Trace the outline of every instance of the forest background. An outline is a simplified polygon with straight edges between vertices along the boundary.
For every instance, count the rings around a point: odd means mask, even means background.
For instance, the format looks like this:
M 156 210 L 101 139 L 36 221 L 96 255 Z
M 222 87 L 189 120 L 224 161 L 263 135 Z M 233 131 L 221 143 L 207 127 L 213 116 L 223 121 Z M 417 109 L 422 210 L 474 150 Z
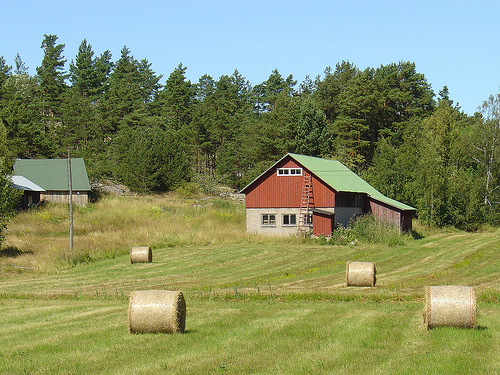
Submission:
M 115 62 L 108 50 L 97 56 L 88 41 L 82 41 L 78 53 L 68 66 L 64 54 L 64 44 L 59 44 L 57 35 L 44 35 L 41 45 L 45 56 L 32 77 L 20 56 L 16 56 L 13 66 L 0 56 L 0 160 L 3 176 L 9 175 L 14 158 L 62 158 L 70 149 L 71 157 L 84 157 L 91 181 L 111 180 L 121 182 L 136 192 L 161 192 L 176 189 L 185 193 L 200 188 L 208 192 L 213 185 L 223 183 L 239 190 L 288 152 L 337 159 L 359 174 L 382 193 L 417 208 L 417 217 L 426 223 L 475 231 L 485 225 L 498 225 L 500 218 L 500 167 L 499 146 L 500 94 L 490 96 L 473 116 L 466 115 L 451 99 L 446 85 L 436 95 L 423 74 L 417 72 L 413 62 L 399 62 L 361 70 L 349 61 L 341 61 L 313 79 L 308 76 L 299 84 L 291 74 L 283 77 L 276 68 L 265 82 L 253 85 L 236 70 L 217 79 L 205 74 L 193 83 L 185 77 L 187 68 L 181 64 L 165 79 L 155 73 L 147 59 L 137 60 L 126 46 Z M 14 201 L 15 194 L 8 189 L 8 182 L 4 177 L 0 187 L 2 203 Z

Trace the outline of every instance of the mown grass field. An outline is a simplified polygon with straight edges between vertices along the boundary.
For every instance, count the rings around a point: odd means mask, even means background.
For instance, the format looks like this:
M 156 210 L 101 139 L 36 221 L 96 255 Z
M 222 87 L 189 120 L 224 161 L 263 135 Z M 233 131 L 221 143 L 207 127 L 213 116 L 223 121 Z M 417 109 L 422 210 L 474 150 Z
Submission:
M 75 212 L 74 253 L 68 253 L 67 207 L 55 205 L 18 215 L 12 222 L 0 258 L 0 368 L 2 374 L 411 374 L 500 374 L 500 230 L 492 229 L 478 233 L 431 229 L 416 225 L 421 239 L 405 239 L 401 246 L 355 244 L 346 246 L 333 246 L 320 241 L 290 238 L 279 239 L 254 236 L 244 233 L 244 210 L 241 205 L 217 199 L 184 200 L 165 197 L 108 197 Z M 183 290 L 187 306 L 186 333 L 181 335 L 151 334 L 129 334 L 127 318 L 128 297 L 132 291 L 146 289 Z M 445 284 L 474 286 L 478 299 L 478 329 L 439 328 L 428 331 L 422 325 L 424 286 Z M 345 288 L 345 264 L 347 260 L 374 261 L 378 267 L 376 288 Z M 153 264 L 132 264 L 129 259 L 130 246 L 152 245 Z

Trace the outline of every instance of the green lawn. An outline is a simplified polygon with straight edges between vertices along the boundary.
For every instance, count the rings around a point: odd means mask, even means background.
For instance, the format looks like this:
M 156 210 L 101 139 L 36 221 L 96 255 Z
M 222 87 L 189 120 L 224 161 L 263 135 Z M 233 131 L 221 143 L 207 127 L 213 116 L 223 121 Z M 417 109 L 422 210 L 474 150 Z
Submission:
M 423 238 L 393 247 L 382 245 L 331 246 L 312 241 L 285 239 L 279 240 L 248 236 L 243 233 L 241 209 L 221 204 L 209 212 L 211 226 L 219 226 L 212 235 L 200 211 L 166 209 L 148 197 L 144 209 L 156 224 L 148 224 L 146 215 L 135 212 L 141 225 L 160 231 L 162 217 L 174 213 L 191 226 L 183 233 L 154 234 L 150 241 L 153 246 L 153 264 L 130 264 L 127 246 L 139 244 L 137 239 L 127 237 L 130 242 L 113 251 L 106 247 L 77 262 L 52 261 L 53 253 L 65 253 L 49 245 L 37 251 L 36 238 L 43 238 L 46 244 L 55 243 L 63 228 L 52 228 L 53 211 L 32 213 L 47 229 L 22 230 L 29 218 L 12 222 L 10 243 L 17 243 L 17 254 L 1 253 L 0 263 L 0 374 L 402 374 L 500 374 L 500 230 L 470 233 L 449 230 L 424 233 Z M 127 318 L 128 297 L 132 291 L 147 289 L 183 290 L 187 305 L 186 334 L 129 334 Z M 477 329 L 441 328 L 426 331 L 422 323 L 424 286 L 445 284 L 474 286 L 478 300 Z M 345 287 L 345 264 L 347 260 L 374 261 L 378 270 L 376 288 Z M 100 223 L 93 215 L 105 215 L 98 209 L 89 208 L 80 212 L 79 220 Z M 74 239 L 77 244 L 98 229 L 90 227 Z M 110 237 L 131 236 L 117 224 L 116 234 Z M 231 238 L 220 236 L 225 226 Z M 119 222 L 132 222 L 123 214 Z M 196 234 L 200 227 L 204 228 L 203 236 Z M 157 205 L 161 208 L 153 210 L 147 204 Z
M 480 303 L 479 330 L 443 328 L 426 331 L 421 326 L 422 304 L 415 302 L 390 303 L 317 301 L 313 300 L 273 301 L 232 301 L 186 298 L 188 309 L 186 333 L 181 335 L 151 334 L 128 334 L 126 299 L 85 298 L 81 299 L 0 299 L 0 333 L 2 338 L 0 369 L 1 374 L 68 374 L 72 373 L 93 374 L 221 374 L 480 374 L 498 374 L 500 345 L 500 308 L 498 304 Z

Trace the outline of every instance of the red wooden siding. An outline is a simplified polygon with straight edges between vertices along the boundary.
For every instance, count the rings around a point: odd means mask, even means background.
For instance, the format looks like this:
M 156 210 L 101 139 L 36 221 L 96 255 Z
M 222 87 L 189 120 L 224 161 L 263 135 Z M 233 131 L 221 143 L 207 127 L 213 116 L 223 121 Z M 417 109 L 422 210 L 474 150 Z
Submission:
M 313 235 L 318 236 L 323 236 L 330 237 L 334 228 L 334 215 L 330 214 L 325 214 L 317 212 L 313 212 Z
M 408 231 L 412 229 L 412 223 L 413 211 L 403 211 L 397 210 L 381 202 L 371 199 L 369 201 L 370 205 L 370 209 L 373 214 L 376 218 L 384 221 L 389 222 L 395 225 L 402 231 Z
M 313 175 L 312 183 L 313 189 L 314 207 L 319 208 L 330 208 L 335 207 L 335 191 L 331 188 L 326 185 L 320 180 L 316 179 Z
M 400 224 L 400 212 L 394 210 L 393 208 L 389 207 L 381 202 L 370 199 L 370 205 L 371 211 L 375 217 L 384 221 L 392 223 L 399 226 Z
M 303 168 L 291 158 L 285 158 L 282 162 L 277 165 L 273 169 L 268 171 L 257 180 L 254 183 L 246 192 L 246 208 L 271 208 L 275 207 L 292 208 L 300 207 L 301 203 L 301 197 L 304 180 L 304 174 L 311 174 L 305 168 L 302 175 L 297 175 L 277 176 L 277 168 Z M 313 207 L 334 207 L 335 203 L 335 195 L 334 190 L 326 186 L 320 181 L 313 176 L 312 180 L 313 194 Z

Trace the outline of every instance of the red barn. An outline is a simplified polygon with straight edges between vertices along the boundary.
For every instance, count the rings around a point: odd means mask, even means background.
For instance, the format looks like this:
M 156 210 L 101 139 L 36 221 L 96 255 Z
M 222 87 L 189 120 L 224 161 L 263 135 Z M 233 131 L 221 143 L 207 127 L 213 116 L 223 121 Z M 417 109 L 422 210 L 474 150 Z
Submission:
M 393 223 L 403 231 L 411 231 L 414 208 L 384 196 L 361 178 L 338 161 L 289 153 L 244 188 L 241 192 L 246 195 L 246 219 L 247 231 L 277 235 L 295 234 L 300 231 L 312 231 L 313 235 L 330 236 L 335 227 L 348 225 L 351 219 L 361 214 L 372 213 L 376 218 Z

